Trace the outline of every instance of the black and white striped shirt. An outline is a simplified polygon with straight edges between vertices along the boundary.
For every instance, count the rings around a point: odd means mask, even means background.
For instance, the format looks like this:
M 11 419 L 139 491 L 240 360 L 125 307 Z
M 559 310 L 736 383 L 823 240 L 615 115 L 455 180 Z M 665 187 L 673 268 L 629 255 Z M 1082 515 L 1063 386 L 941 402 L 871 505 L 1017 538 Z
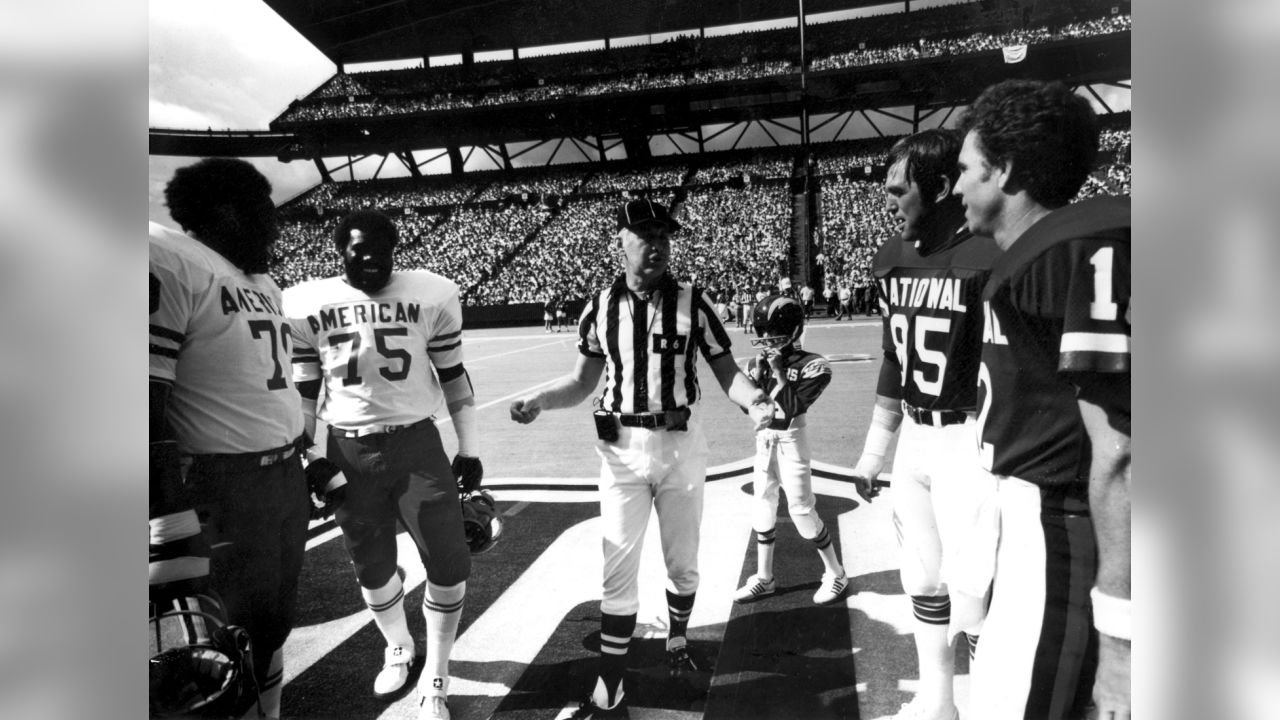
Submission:
M 666 276 L 646 302 L 627 288 L 624 276 L 619 276 L 612 286 L 595 296 L 585 308 L 579 322 L 579 349 L 585 356 L 605 359 L 605 383 L 601 397 L 604 410 L 629 413 L 660 412 L 696 404 L 700 394 L 695 367 L 696 349 L 709 362 L 730 353 L 731 342 L 729 336 L 702 289 Z

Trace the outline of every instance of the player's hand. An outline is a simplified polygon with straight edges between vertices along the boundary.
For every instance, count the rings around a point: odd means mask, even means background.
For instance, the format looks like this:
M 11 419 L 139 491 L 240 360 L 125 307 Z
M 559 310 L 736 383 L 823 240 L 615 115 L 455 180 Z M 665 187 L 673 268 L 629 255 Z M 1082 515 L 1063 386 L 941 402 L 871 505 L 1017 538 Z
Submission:
M 767 428 L 774 418 L 776 410 L 776 406 L 771 397 L 767 397 L 757 402 L 751 404 L 747 409 L 754 425 L 754 430 L 758 431 Z
M 453 459 L 451 469 L 454 475 L 460 492 L 465 494 L 479 489 L 483 478 L 483 466 L 479 458 L 458 454 Z
M 311 520 L 325 519 L 333 515 L 337 508 L 345 499 L 347 480 L 337 465 L 323 456 L 308 452 L 308 461 L 304 470 L 311 501 Z
M 857 494 L 864 500 L 870 504 L 881 490 L 873 484 L 883 469 L 883 459 L 872 456 L 864 455 L 859 460 L 853 471 L 853 478 Z
M 1131 644 L 1127 641 L 1099 633 L 1099 655 L 1093 691 L 1093 697 L 1096 707 L 1098 720 L 1131 720 L 1130 695 L 1131 690 L 1130 669 Z
M 534 397 L 525 399 L 519 399 L 513 402 L 510 407 L 510 414 L 513 421 L 523 424 L 527 424 L 533 422 L 538 416 L 543 409 Z

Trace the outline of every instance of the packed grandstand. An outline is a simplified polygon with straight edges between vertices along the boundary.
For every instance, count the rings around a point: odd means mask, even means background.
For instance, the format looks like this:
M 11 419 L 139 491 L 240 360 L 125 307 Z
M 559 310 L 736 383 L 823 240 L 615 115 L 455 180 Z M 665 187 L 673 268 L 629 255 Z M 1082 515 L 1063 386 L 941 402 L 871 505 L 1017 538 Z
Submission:
M 816 288 L 864 280 L 874 251 L 892 234 L 883 196 L 884 156 L 898 136 L 881 134 L 870 138 L 679 154 L 635 160 L 584 161 L 552 165 L 410 177 L 324 182 L 281 207 L 285 221 L 272 272 L 282 286 L 340 273 L 337 254 L 329 250 L 328 236 L 344 212 L 374 206 L 393 215 L 401 231 L 397 266 L 428 268 L 458 281 L 466 306 L 485 306 L 582 298 L 615 273 L 612 212 L 623 198 L 642 194 L 669 203 L 684 226 L 674 250 L 673 269 L 681 276 L 730 294 L 800 277 Z M 1014 19 L 980 11 L 981 3 L 967 3 L 813 25 L 806 29 L 803 54 L 794 27 L 713 36 L 681 35 L 660 43 L 489 62 L 358 72 L 339 71 L 317 89 L 290 104 L 272 124 L 274 130 L 318 128 L 351 119 L 428 114 L 462 108 L 516 106 L 565 98 L 761 79 L 806 70 L 812 76 L 947 56 L 966 56 L 1131 32 L 1130 3 L 1079 0 L 1037 6 L 1034 14 Z M 1080 196 L 1131 193 L 1129 112 L 1104 114 L 1106 128 L 1097 163 Z

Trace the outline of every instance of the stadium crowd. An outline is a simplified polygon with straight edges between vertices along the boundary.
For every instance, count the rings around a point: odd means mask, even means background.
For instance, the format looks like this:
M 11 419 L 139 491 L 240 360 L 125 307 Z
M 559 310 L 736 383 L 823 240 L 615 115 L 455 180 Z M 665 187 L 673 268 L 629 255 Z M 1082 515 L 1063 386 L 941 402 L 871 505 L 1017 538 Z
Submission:
M 771 77 L 798 72 L 798 46 L 788 29 L 710 38 L 679 37 L 654 47 L 602 50 L 509 61 L 348 74 L 341 71 L 309 95 L 291 104 L 273 125 L 497 106 Z M 807 43 L 811 72 L 996 50 L 1006 47 L 1131 31 L 1131 14 L 1120 13 L 1000 32 L 976 22 L 969 8 L 936 8 L 910 13 L 905 24 L 897 14 L 815 26 L 814 40 Z M 874 34 L 871 30 L 888 22 L 893 31 Z M 850 50 L 851 38 L 869 38 Z
M 427 268 L 459 281 L 464 304 L 485 305 L 579 299 L 616 271 L 612 255 L 613 213 L 620 199 L 644 193 L 671 206 L 686 228 L 673 248 L 672 269 L 708 288 L 722 288 L 726 302 L 744 291 L 754 294 L 762 285 L 772 289 L 790 272 L 792 206 L 787 181 L 794 159 L 794 149 L 772 149 L 687 160 L 658 160 L 650 167 L 615 166 L 596 170 L 579 165 L 478 173 L 478 178 L 434 178 L 324 183 L 289 204 L 272 270 L 282 286 L 338 273 L 339 265 L 329 239 L 337 216 L 358 207 L 378 207 L 390 213 L 402 232 L 396 260 L 401 266 Z M 874 251 L 892 234 L 880 175 L 891 138 L 814 145 L 812 167 L 819 189 L 813 249 L 824 285 L 856 287 L 867 280 Z M 1087 178 L 1078 198 L 1131 194 L 1130 131 L 1125 127 L 1104 130 L 1100 144 L 1104 162 Z M 556 204 L 537 201 L 547 193 L 560 196 Z
M 932 39 L 920 38 L 914 43 L 903 43 L 882 47 L 869 47 L 845 51 L 814 59 L 810 67 L 814 71 L 864 66 L 935 57 L 970 54 L 1022 45 L 1042 44 L 1065 39 L 1096 36 L 1129 31 L 1133 28 L 1130 15 L 1117 15 L 1105 18 L 1069 24 L 1052 31 L 1046 26 L 995 33 L 976 33 L 962 37 Z

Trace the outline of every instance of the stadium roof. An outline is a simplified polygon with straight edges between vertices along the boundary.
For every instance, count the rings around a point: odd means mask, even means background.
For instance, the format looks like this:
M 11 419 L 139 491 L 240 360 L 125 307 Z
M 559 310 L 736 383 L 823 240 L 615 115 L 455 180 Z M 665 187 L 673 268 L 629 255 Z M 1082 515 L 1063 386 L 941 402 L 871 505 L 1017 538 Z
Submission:
M 883 4 L 886 0 L 263 0 L 333 62 L 343 64 L 426 57 L 647 35 L 797 16 L 802 1 L 806 15 Z

